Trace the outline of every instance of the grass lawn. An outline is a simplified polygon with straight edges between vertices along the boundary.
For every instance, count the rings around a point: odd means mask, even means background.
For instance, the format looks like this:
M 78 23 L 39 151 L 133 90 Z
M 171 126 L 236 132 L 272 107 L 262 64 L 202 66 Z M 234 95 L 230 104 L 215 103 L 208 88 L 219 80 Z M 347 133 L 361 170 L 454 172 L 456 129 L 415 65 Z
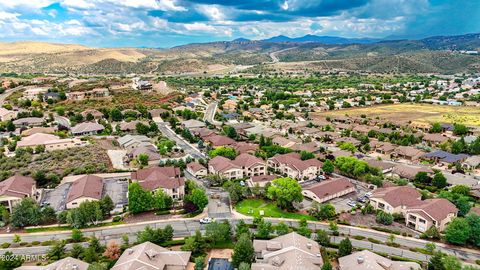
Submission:
M 302 219 L 304 218 L 308 220 L 315 220 L 315 218 L 304 214 L 287 212 L 279 208 L 272 202 L 268 202 L 261 199 L 247 199 L 240 202 L 236 204 L 236 209 L 239 213 L 250 216 L 260 216 L 259 212 L 262 210 L 264 211 L 264 217 L 286 218 L 293 219 Z

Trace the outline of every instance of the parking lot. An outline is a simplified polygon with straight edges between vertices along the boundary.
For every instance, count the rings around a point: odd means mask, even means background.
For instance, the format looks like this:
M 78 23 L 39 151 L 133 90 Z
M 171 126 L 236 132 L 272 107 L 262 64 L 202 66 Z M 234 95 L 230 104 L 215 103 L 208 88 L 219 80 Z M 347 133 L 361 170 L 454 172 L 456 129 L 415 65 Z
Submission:
M 71 183 L 63 183 L 65 184 L 61 184 L 54 189 L 52 190 L 45 190 L 44 193 L 43 197 L 41 201 L 41 205 L 48 205 L 52 207 L 56 212 L 64 211 L 66 208 L 66 198 L 70 189 Z
M 208 212 L 208 216 L 212 218 L 230 218 L 231 216 L 229 197 L 228 193 L 224 192 L 214 191 L 210 191 L 209 194 Z
M 128 181 L 125 180 L 107 179 L 105 180 L 104 181 L 104 189 L 102 197 L 106 196 L 107 195 L 111 198 L 116 208 L 112 211 L 114 212 L 122 212 L 123 206 L 127 205 L 128 203 L 127 193 L 128 191 Z

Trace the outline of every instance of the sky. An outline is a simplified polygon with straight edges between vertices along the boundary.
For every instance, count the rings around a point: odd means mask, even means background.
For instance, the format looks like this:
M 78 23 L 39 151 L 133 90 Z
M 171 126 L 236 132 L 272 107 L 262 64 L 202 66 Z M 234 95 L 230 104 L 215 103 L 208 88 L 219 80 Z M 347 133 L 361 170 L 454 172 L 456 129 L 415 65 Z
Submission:
M 234 1 L 224 0 L 0 0 L 0 41 L 9 41 L 30 40 L 81 44 L 94 47 L 146 47 L 165 48 L 190 43 L 232 40 L 238 38 L 263 39 L 279 35 L 298 37 L 308 34 L 336 36 L 355 38 L 363 37 L 378 38 L 419 38 L 438 35 L 455 35 L 480 32 L 480 0 L 238 0 Z

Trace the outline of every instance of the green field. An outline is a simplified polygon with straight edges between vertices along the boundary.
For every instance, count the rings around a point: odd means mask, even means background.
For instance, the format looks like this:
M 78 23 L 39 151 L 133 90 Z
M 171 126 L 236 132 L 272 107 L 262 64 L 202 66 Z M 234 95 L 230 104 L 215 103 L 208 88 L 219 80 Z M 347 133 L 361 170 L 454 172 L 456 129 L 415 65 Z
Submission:
M 268 202 L 261 199 L 247 199 L 240 202 L 236 205 L 236 209 L 239 213 L 250 216 L 260 216 L 260 211 L 263 209 L 264 213 L 263 217 L 288 218 L 289 219 L 301 219 L 314 220 L 316 219 L 308 215 L 297 213 L 287 212 L 279 208 L 272 202 Z

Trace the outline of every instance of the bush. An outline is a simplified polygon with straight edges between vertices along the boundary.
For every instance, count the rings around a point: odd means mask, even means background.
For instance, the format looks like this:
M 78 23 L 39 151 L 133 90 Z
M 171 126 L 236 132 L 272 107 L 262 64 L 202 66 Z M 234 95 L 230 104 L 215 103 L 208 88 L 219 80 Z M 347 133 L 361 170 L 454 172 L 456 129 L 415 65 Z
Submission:
M 52 240 L 48 240 L 43 242 L 40 244 L 43 246 L 49 246 L 53 244 L 54 242 Z
M 31 244 L 34 246 L 40 245 L 40 242 L 38 241 L 33 241 Z
M 366 238 L 363 236 L 355 235 L 357 236 L 353 236 L 351 237 L 357 240 L 363 240 Z
M 115 216 L 112 218 L 112 222 L 118 222 L 122 220 L 122 217 L 120 216 Z
M 377 214 L 376 219 L 377 222 L 386 225 L 391 225 L 393 223 L 394 219 L 392 215 L 383 211 L 379 211 Z
M 11 244 L 9 243 L 2 243 L 1 246 L 1 248 L 5 249 L 9 248 Z
M 367 238 L 368 241 L 375 244 L 382 244 L 382 242 L 376 239 L 372 238 Z

